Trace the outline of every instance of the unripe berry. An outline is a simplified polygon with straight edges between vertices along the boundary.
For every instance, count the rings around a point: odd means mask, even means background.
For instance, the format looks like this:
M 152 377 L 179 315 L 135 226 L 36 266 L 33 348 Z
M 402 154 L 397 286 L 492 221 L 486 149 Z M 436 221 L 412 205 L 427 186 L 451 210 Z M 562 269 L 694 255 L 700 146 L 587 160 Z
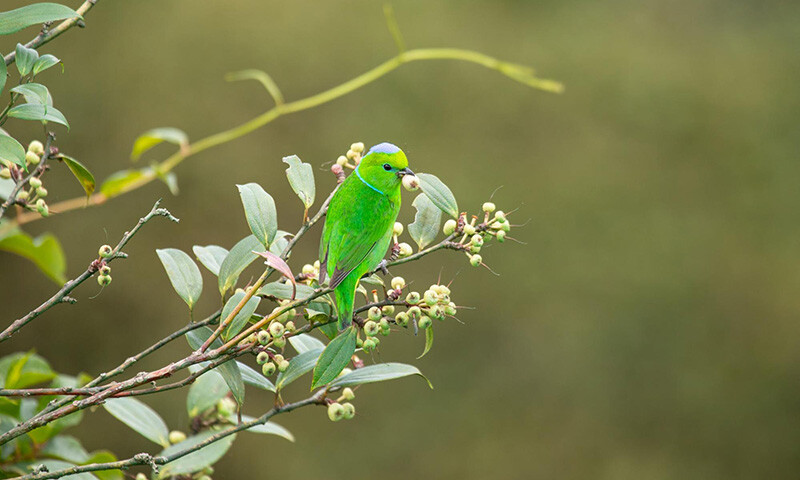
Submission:
M 284 356 L 280 354 L 275 354 L 274 356 L 273 354 L 273 359 L 276 364 L 276 365 L 283 361 L 284 360 Z
M 172 444 L 176 444 L 186 440 L 187 437 L 185 433 L 184 433 L 180 431 L 174 430 L 170 432 L 169 433 L 169 442 Z
M 109 275 L 101 275 L 97 277 L 97 281 L 100 286 L 106 286 L 110 284 L 113 278 Z
M 259 352 L 256 358 L 256 360 L 259 365 L 263 365 L 269 361 L 269 356 L 267 352 L 261 351 L 263 352 Z
M 39 199 L 36 206 L 37 210 L 37 211 L 40 215 L 44 217 L 48 217 L 49 215 L 49 209 L 47 205 L 44 201 L 43 199 Z
M 413 318 L 419 318 L 421 315 L 421 311 L 420 307 L 416 306 L 411 306 L 407 311 L 408 315 Z
M 380 339 L 376 336 L 371 338 L 372 341 L 376 347 L 380 344 Z
M 505 223 L 507 220 L 505 214 L 502 210 L 498 210 L 495 214 L 494 216 L 495 220 L 496 220 L 501 223 Z
M 432 321 L 430 317 L 424 315 L 419 319 L 418 324 L 419 328 L 424 329 L 426 329 L 430 327 L 432 323 Z
M 496 207 L 494 203 L 490 202 L 485 202 L 482 207 L 482 210 L 485 212 L 490 213 L 494 211 L 495 211 Z
M 470 253 L 471 253 L 475 254 L 480 252 L 481 250 L 481 246 L 473 244 L 471 244 L 470 247 Z
M 28 147 L 28 151 L 40 156 L 43 155 L 44 151 L 44 146 L 40 141 L 36 140 L 35 140 L 31 142 L 30 143 Z
M 406 190 L 411 191 L 415 191 L 419 189 L 419 182 L 418 178 L 414 175 L 405 175 L 402 180 L 402 184 Z
M 399 222 L 395 222 L 393 226 L 393 235 L 397 235 L 398 236 L 402 234 L 404 230 L 404 228 L 403 224 Z
M 449 303 L 449 304 L 445 306 L 445 314 L 450 316 L 454 316 L 457 314 L 457 310 L 456 305 L 452 302 Z
M 99 248 L 98 253 L 100 257 L 105 258 L 109 257 L 112 254 L 113 250 L 111 246 L 107 245 L 104 245 Z M 38 207 L 38 203 L 37 201 L 37 205 Z
M 343 419 L 345 414 L 345 408 L 341 404 L 337 403 L 333 403 L 328 406 L 328 416 L 331 421 L 337 422 Z
M 284 372 L 289 367 L 290 363 L 288 360 L 282 360 L 278 365 L 278 369 L 280 372 Z
M 402 257 L 408 257 L 408 256 L 412 255 L 413 251 L 412 247 L 407 243 L 404 242 L 399 244 L 399 256 Z
M 509 222 L 505 222 L 500 225 L 501 231 L 508 232 L 510 231 L 511 226 Z
M 353 418 L 355 414 L 355 409 L 354 405 L 348 402 L 342 405 L 344 409 L 343 418 L 348 420 Z
M 363 345 L 363 350 L 368 353 L 374 349 L 377 345 L 378 344 L 374 341 L 377 340 L 373 337 L 371 337 L 364 340 Z
M 408 325 L 409 320 L 409 316 L 407 312 L 399 312 L 395 317 L 395 321 L 398 326 L 405 327 Z
M 256 338 L 259 344 L 264 345 L 268 344 L 271 339 L 271 336 L 269 332 L 265 330 L 259 330 L 256 335 Z
M 393 315 L 396 308 L 392 305 L 386 305 L 381 308 L 381 311 L 383 315 Z
M 363 339 L 362 339 L 359 337 L 357 337 L 356 340 L 356 347 L 358 348 L 362 348 L 363 346 Z
M 471 265 L 475 267 L 479 266 L 482 262 L 482 258 L 480 254 L 476 254 L 471 256 L 470 256 L 469 260 Z
M 40 156 L 30 151 L 29 150 L 26 154 L 25 159 L 26 163 L 32 164 L 33 165 L 38 165 L 40 162 Z
M 506 235 L 506 231 L 502 230 L 500 230 L 496 232 L 496 237 L 498 241 L 498 242 L 503 243 L 505 240 Z
M 365 150 L 365 146 L 363 142 L 357 142 L 352 144 L 351 143 L 350 149 L 358 153 L 360 153 L 364 151 Z
M 29 183 L 32 188 L 37 189 L 42 186 L 42 182 L 40 178 L 36 177 L 34 177 L 29 180 Z
M 476 234 L 471 237 L 471 241 L 472 245 L 481 246 L 484 244 L 484 240 L 482 236 L 480 234 Z
M 424 303 L 429 306 L 432 306 L 438 303 L 437 293 L 432 290 L 427 290 L 424 294 Z
M 391 281 L 391 285 L 393 289 L 397 289 L 402 290 L 405 286 L 405 281 L 403 277 L 393 277 Z
M 35 189 L 35 190 L 36 193 L 39 197 L 44 198 L 48 195 L 48 192 L 46 188 L 42 186 L 40 187 Z
M 380 330 L 389 330 L 390 326 L 390 325 L 387 318 L 384 317 L 383 319 L 382 317 L 379 323 L 379 327 L 382 329 Z
M 27 191 L 23 190 L 17 194 L 17 200 L 21 201 L 25 201 L 29 198 L 29 194 Z
M 262 365 L 262 373 L 263 375 L 268 377 L 274 374 L 276 370 L 276 368 L 275 364 L 271 362 L 268 362 Z
M 354 160 L 359 156 L 358 152 L 355 152 L 355 151 L 351 149 L 347 151 L 345 156 L 346 156 L 347 159 Z
M 368 316 L 369 320 L 376 321 L 380 320 L 381 316 L 382 318 L 382 313 L 380 308 L 376 306 L 372 306 L 368 311 Z
M 103 265 L 99 270 L 100 275 L 109 275 L 111 270 L 110 266 L 108 265 Z
M 3 167 L 4 168 L 0 168 L 0 178 L 6 179 L 10 179 L 11 177 L 11 173 L 9 168 Z
M 415 305 L 419 303 L 421 299 L 419 292 L 413 291 L 408 294 L 406 298 L 406 302 L 412 305 Z
M 475 234 L 476 233 L 476 229 L 473 225 L 469 224 L 465 224 L 463 230 L 466 235 L 471 236 Z
M 311 275 L 315 273 L 315 270 L 312 264 L 305 264 L 302 268 L 302 273 L 305 275 Z
M 445 316 L 443 307 L 439 305 L 437 305 L 432 307 L 429 311 L 429 315 L 434 319 L 439 320 L 444 320 Z
M 278 349 L 283 349 L 286 345 L 286 341 L 287 343 L 286 337 L 278 337 L 273 340 L 273 346 Z
M 198 476 L 197 480 L 213 480 L 211 479 L 213 478 L 208 475 L 203 475 L 199 477 Z
M 347 162 L 348 161 L 347 157 L 346 157 L 342 155 L 337 158 L 336 164 L 340 166 L 344 166 Z
M 138 473 L 135 478 L 135 480 L 149 480 L 149 478 L 143 473 Z
M 285 332 L 285 328 L 283 324 L 279 322 L 275 321 L 270 324 L 269 328 L 269 332 L 273 338 L 277 338 L 282 336 Z
M 292 332 L 296 331 L 296 327 L 293 321 L 288 321 L 285 325 L 285 327 L 286 331 L 291 333 Z
M 377 322 L 373 321 L 374 320 L 370 320 L 365 323 L 364 327 L 364 331 L 369 337 L 373 337 L 378 334 L 380 328 Z M 366 341 L 365 344 L 366 346 Z
M 433 285 L 430 289 L 437 293 L 437 295 L 448 295 L 452 292 L 451 291 L 448 286 L 444 285 Z
M 351 388 L 347 387 L 343 389 L 342 393 L 342 397 L 347 401 L 352 401 L 355 397 L 354 391 Z
M 456 229 L 457 225 L 457 224 L 456 220 L 452 219 L 448 219 L 444 224 L 443 229 L 443 233 L 446 235 L 450 235 L 454 233 Z
M 348 368 L 344 368 L 341 373 L 337 376 L 337 378 L 341 377 L 352 372 L 352 369 Z
M 237 403 L 231 398 L 226 397 L 218 400 L 216 407 L 219 414 L 224 417 L 227 417 L 237 412 Z

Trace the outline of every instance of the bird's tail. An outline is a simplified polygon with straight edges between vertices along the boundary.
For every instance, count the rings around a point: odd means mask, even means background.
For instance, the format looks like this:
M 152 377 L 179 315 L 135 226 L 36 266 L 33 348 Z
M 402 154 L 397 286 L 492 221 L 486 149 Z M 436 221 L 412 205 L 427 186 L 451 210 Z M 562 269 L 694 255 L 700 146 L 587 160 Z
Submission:
M 358 279 L 353 280 L 349 278 L 345 278 L 334 290 L 338 320 L 338 327 L 340 331 L 350 326 L 352 321 L 354 306 L 354 300 Z

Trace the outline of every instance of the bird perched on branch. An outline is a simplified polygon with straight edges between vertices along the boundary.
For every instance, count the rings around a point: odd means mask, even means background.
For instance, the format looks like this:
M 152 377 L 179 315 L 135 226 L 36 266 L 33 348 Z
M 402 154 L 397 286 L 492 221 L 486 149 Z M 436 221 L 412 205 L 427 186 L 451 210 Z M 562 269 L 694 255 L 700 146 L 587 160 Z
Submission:
M 402 150 L 390 143 L 382 143 L 372 147 L 356 167 L 353 173 L 341 184 L 331 200 L 328 209 L 320 247 L 320 282 L 323 283 L 326 273 L 330 278 L 330 287 L 334 289 L 339 331 L 347 327 L 352 323 L 355 293 L 360 277 L 378 266 L 385 255 L 392 237 L 392 230 L 401 205 L 401 186 L 404 175 L 415 175 L 408 167 L 408 161 Z

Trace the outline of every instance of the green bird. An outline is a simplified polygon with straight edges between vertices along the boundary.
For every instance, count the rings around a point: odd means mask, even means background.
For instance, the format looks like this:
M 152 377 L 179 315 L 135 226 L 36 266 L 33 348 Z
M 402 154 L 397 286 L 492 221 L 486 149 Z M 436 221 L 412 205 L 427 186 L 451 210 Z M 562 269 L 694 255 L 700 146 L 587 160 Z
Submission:
M 320 246 L 320 283 L 324 282 L 326 273 L 330 278 L 330 287 L 334 289 L 339 331 L 351 325 L 353 313 L 355 292 L 360 278 L 377 267 L 385 255 L 392 237 L 392 230 L 401 205 L 401 186 L 403 176 L 415 174 L 408 168 L 408 161 L 402 150 L 390 143 L 381 143 L 371 148 L 348 178 L 339 187 L 329 204 Z

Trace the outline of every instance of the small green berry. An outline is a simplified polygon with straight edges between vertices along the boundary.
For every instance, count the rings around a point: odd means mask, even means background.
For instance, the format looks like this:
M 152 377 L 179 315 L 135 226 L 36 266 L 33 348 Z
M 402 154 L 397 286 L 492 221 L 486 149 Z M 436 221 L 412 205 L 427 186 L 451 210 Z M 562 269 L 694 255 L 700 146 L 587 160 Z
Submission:
M 276 364 L 276 365 L 283 361 L 284 360 L 284 356 L 280 354 L 275 354 L 274 356 L 273 354 L 273 359 Z
M 343 418 L 347 420 L 352 419 L 355 415 L 355 409 L 354 405 L 348 402 L 342 405 L 344 409 Z
M 364 340 L 362 349 L 367 353 L 373 350 L 377 345 L 378 344 L 374 341 L 377 340 L 373 337 L 371 337 Z
M 450 316 L 454 316 L 457 314 L 457 310 L 456 306 L 453 302 L 449 302 L 444 308 L 445 310 L 445 314 Z
M 503 243 L 505 240 L 506 235 L 506 231 L 502 230 L 500 230 L 496 232 L 496 237 L 498 241 L 498 242 Z
M 291 333 L 296 331 L 296 327 L 293 321 L 288 321 L 285 325 L 285 327 L 286 331 Z
M 110 266 L 108 265 L 103 265 L 99 270 L 100 275 L 109 275 L 111 270 Z
M 422 329 L 426 329 L 430 327 L 432 323 L 432 322 L 431 318 L 425 315 L 423 315 L 418 321 L 418 327 Z
M 286 345 L 286 341 L 287 343 L 286 337 L 278 337 L 273 339 L 273 346 L 278 349 L 283 349 Z
M 457 224 L 456 220 L 450 219 L 448 219 L 445 223 L 443 227 L 443 233 L 446 235 L 450 235 L 454 233 L 456 229 L 457 225 Z
M 108 257 L 112 254 L 113 250 L 111 246 L 107 245 L 102 245 L 98 251 L 99 256 L 103 258 L 107 258 Z M 37 205 L 38 207 L 38 203 L 37 201 Z
M 29 198 L 29 194 L 27 191 L 23 190 L 17 194 L 17 200 L 21 201 L 25 201 Z
M 263 375 L 268 377 L 274 374 L 276 370 L 276 368 L 275 364 L 271 362 L 268 362 L 262 365 L 262 373 Z
M 409 314 L 406 312 L 399 312 L 395 317 L 395 321 L 398 326 L 405 327 L 408 325 L 409 319 Z
M 510 231 L 511 226 L 509 222 L 505 222 L 500 225 L 501 231 L 508 232 Z
M 399 222 L 395 222 L 393 226 L 393 235 L 394 235 L 398 236 L 402 234 L 404 230 L 404 228 L 403 224 Z
M 356 340 L 356 347 L 358 348 L 362 348 L 363 346 L 363 342 L 365 341 L 359 337 L 357 337 Z
M 44 217 L 50 216 L 49 215 L 49 210 L 48 206 L 44 200 L 44 199 L 39 198 L 41 199 L 37 200 L 36 207 L 38 213 Z
M 419 318 L 421 315 L 421 311 L 420 307 L 416 306 L 411 306 L 407 311 L 408 315 L 413 318 Z
M 213 480 L 211 479 L 213 478 L 208 475 L 203 475 L 199 477 L 198 476 L 197 480 Z
M 402 259 L 402 257 L 407 257 L 413 254 L 413 250 L 411 246 L 407 243 L 400 243 L 399 246 L 400 252 L 399 250 L 399 255 Z
M 364 151 L 365 150 L 365 146 L 363 142 L 358 142 L 351 144 L 351 145 L 350 149 L 358 153 L 360 153 Z
M 390 325 L 388 319 L 384 317 L 380 319 L 379 326 L 381 330 L 386 330 L 387 332 L 390 328 Z
M 290 363 L 288 360 L 282 360 L 278 365 L 278 371 L 283 372 L 289 367 Z
M 334 422 L 337 422 L 343 419 L 345 414 L 345 408 L 341 404 L 337 403 L 333 403 L 328 406 L 328 411 L 327 411 L 329 419 Z
M 419 292 L 413 291 L 408 294 L 406 298 L 406 302 L 411 305 L 415 305 L 419 303 L 421 299 Z
M 497 210 L 499 211 L 496 211 L 494 216 L 495 220 L 496 220 L 501 223 L 505 223 L 507 220 L 505 214 L 502 210 Z
M 381 316 L 382 318 L 382 313 L 380 308 L 376 306 L 372 306 L 368 311 L 368 316 L 369 320 L 376 321 L 380 320 Z
M 424 294 L 424 303 L 429 306 L 432 306 L 438 303 L 438 295 L 432 290 L 427 290 Z
M 348 158 L 342 155 L 338 157 L 336 163 L 340 166 L 344 166 L 346 163 L 347 165 Z
M 11 177 L 11 173 L 9 168 L 3 167 L 4 168 L 0 168 L 0 178 L 6 179 L 10 179 Z
M 279 322 L 275 321 L 270 324 L 269 328 L 269 332 L 273 338 L 277 338 L 283 336 L 285 330 L 285 326 Z
M 484 244 L 484 240 L 482 236 L 480 234 L 476 234 L 471 237 L 471 244 L 474 245 L 481 246 Z
M 219 414 L 223 417 L 228 417 L 236 413 L 237 409 L 237 403 L 232 399 L 228 397 L 224 397 L 218 401 L 216 407 Z
M 342 390 L 342 397 L 347 401 L 352 401 L 355 397 L 354 391 L 351 388 L 347 387 Z
M 29 184 L 32 188 L 37 189 L 42 186 L 42 182 L 40 178 L 36 177 L 34 177 L 29 180 Z
M 26 154 L 25 159 L 26 163 L 32 164 L 33 165 L 37 165 L 39 164 L 41 159 L 40 158 L 36 153 L 29 151 Z
M 261 351 L 263 352 L 259 352 L 256 358 L 256 360 L 259 365 L 263 365 L 269 361 L 269 356 L 267 352 Z
M 110 284 L 113 278 L 109 275 L 100 275 L 97 277 L 97 281 L 99 285 L 104 287 Z
M 313 265 L 309 264 L 305 264 L 302 268 L 302 273 L 305 275 L 313 275 L 315 272 Z
M 396 308 L 392 305 L 386 305 L 381 308 L 382 315 L 393 315 Z
M 348 368 L 344 368 L 341 373 L 337 376 L 337 378 L 341 377 L 352 372 L 352 369 Z
M 149 478 L 143 473 L 138 473 L 135 478 L 135 480 L 149 480 Z
M 492 213 L 496 208 L 495 204 L 491 202 L 485 202 L 482 207 L 482 210 L 487 213 Z
M 402 180 L 402 184 L 406 190 L 410 191 L 414 191 L 418 190 L 420 186 L 418 178 L 414 175 L 405 175 Z
M 268 344 L 271 339 L 271 336 L 269 332 L 265 330 L 259 330 L 256 335 L 256 338 L 259 344 L 264 345 Z
M 445 316 L 444 308 L 439 305 L 437 305 L 432 307 L 429 311 L 429 315 L 433 318 L 437 320 L 444 320 Z
M 476 229 L 473 225 L 469 224 L 465 224 L 463 229 L 464 233 L 469 236 L 471 236 L 475 234 L 476 233 Z
M 379 324 L 372 320 L 370 320 L 365 323 L 364 327 L 364 331 L 368 337 L 373 337 L 378 334 L 378 333 L 380 329 Z
M 176 444 L 182 442 L 187 439 L 187 437 L 185 433 L 177 430 L 174 430 L 170 432 L 168 438 L 170 443 L 172 444 Z
M 471 253 L 475 254 L 480 252 L 481 250 L 481 246 L 473 244 L 470 244 L 470 253 Z
M 391 281 L 391 285 L 393 289 L 398 290 L 402 290 L 405 286 L 406 285 L 405 281 L 403 277 L 393 277 Z
M 475 254 L 471 256 L 470 256 L 469 260 L 471 265 L 475 267 L 479 266 L 482 262 L 482 258 L 480 254 Z
M 40 156 L 44 154 L 44 146 L 41 142 L 37 140 L 33 140 L 29 145 L 28 147 L 28 151 Z

